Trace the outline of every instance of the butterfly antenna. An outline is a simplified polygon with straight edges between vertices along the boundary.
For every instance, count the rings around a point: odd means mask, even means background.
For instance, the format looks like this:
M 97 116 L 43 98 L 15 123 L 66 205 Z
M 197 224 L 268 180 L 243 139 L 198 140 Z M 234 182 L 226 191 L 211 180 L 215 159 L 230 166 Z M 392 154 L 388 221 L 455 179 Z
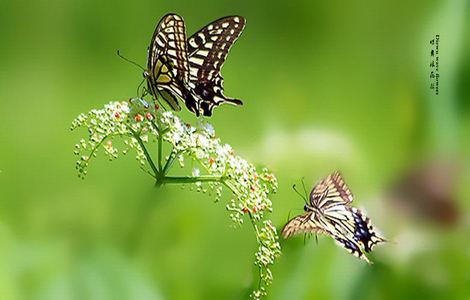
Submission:
M 307 203 L 307 199 L 306 196 L 302 195 L 296 188 L 296 187 L 295 183 L 292 187 L 297 194 L 306 202 L 304 203 Z
M 316 244 L 318 247 L 318 236 L 315 232 L 315 238 Z
M 128 59 L 122 55 L 121 55 L 119 50 L 117 50 L 117 55 L 124 60 L 140 68 L 141 70 L 145 71 L 147 70 L 140 65 L 135 62 Z

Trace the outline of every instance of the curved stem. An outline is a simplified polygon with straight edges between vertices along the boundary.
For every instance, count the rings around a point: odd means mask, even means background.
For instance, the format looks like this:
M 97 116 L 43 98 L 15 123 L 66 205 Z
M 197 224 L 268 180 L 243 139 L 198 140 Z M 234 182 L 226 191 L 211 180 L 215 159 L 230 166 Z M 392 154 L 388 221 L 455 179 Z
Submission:
M 108 134 L 104 136 L 95 147 L 93 147 L 88 156 L 89 156 L 88 162 L 92 161 L 91 160 L 94 156 L 94 154 L 103 143 L 103 142 L 109 138 L 116 136 L 120 136 L 120 134 Z
M 144 172 L 148 174 L 155 179 L 156 179 L 156 176 L 149 171 L 145 168 L 143 167 L 142 167 L 141 168 Z
M 257 242 L 262 245 L 264 244 L 260 241 L 259 237 L 259 233 L 258 226 L 257 226 L 253 217 L 251 213 L 252 212 L 248 212 L 249 218 L 254 229 L 255 230 Z
M 143 142 L 140 138 L 140 137 L 136 132 L 131 129 L 130 130 L 133 134 L 133 136 L 138 142 L 143 151 L 146 158 L 150 165 L 150 166 L 156 177 L 158 176 L 159 172 L 154 163 Z
M 97 146 L 93 148 L 89 155 L 89 159 L 90 161 L 93 156 L 93 155 L 97 150 L 103 143 L 103 142 L 111 136 L 113 135 L 109 134 L 105 136 L 101 139 L 101 141 L 96 145 Z
M 239 193 L 237 189 L 238 188 L 233 187 L 233 186 L 229 181 L 225 180 L 222 181 L 222 182 L 233 194 L 237 194 Z

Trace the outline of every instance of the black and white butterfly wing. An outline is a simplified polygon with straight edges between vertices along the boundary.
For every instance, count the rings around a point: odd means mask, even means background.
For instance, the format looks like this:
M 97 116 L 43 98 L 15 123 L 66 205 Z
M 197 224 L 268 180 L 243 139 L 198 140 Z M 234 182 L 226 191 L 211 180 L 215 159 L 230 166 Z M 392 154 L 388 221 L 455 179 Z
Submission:
M 331 236 L 344 248 L 354 255 L 369 262 L 364 253 L 372 251 L 373 247 L 377 244 L 386 240 L 379 236 L 371 224 L 369 219 L 359 210 L 350 206 L 353 196 L 339 172 L 334 172 L 318 183 L 311 192 L 310 199 L 311 205 L 317 213 L 315 214 L 316 224 Z
M 188 39 L 188 52 L 190 85 L 200 102 L 200 108 L 204 115 L 208 116 L 212 115 L 212 110 L 217 106 L 224 103 L 228 103 L 236 105 L 242 105 L 242 100 L 231 98 L 224 96 L 223 78 L 220 72 L 230 49 L 243 30 L 246 22 L 244 18 L 240 16 L 228 16 L 214 21 L 197 32 Z
M 281 231 L 281 235 L 285 238 L 288 238 L 294 235 L 305 233 L 325 233 L 323 229 L 316 224 L 312 218 L 312 213 L 308 213 L 306 214 L 297 216 L 287 222 Z
M 322 210 L 339 205 L 343 205 L 351 203 L 353 199 L 353 195 L 339 172 L 335 170 L 335 172 L 329 175 L 325 178 L 315 185 L 310 195 L 310 202 L 312 206 Z
M 184 100 L 188 94 L 186 86 L 189 79 L 189 65 L 187 57 L 187 45 L 185 24 L 183 18 L 175 14 L 167 14 L 161 19 L 154 32 L 148 52 L 148 57 L 147 70 L 144 74 L 147 80 L 148 87 L 153 96 L 157 99 L 159 94 L 170 106 L 174 110 L 181 110 L 179 105 L 176 96 Z

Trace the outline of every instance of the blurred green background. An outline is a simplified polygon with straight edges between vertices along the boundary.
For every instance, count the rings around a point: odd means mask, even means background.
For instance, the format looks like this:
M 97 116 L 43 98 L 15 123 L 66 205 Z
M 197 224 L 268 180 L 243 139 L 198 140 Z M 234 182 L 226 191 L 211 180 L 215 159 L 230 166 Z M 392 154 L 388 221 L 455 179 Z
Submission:
M 250 226 L 232 230 L 224 202 L 215 204 L 212 197 L 170 185 L 155 190 L 152 179 L 140 170 L 132 156 L 110 163 L 103 157 L 93 162 L 85 181 L 77 179 L 73 146 L 86 132 L 69 132 L 70 122 L 79 114 L 113 100 L 132 98 L 142 77 L 140 70 L 116 57 L 116 50 L 144 65 L 149 40 L 160 17 L 171 11 L 184 16 L 189 34 L 223 15 L 238 14 L 247 17 L 246 29 L 232 50 L 223 69 L 227 94 L 244 100 L 244 107 L 219 106 L 211 120 L 219 136 L 247 160 L 272 169 L 279 179 L 279 192 L 273 196 L 274 212 L 271 217 L 278 230 L 290 216 L 300 213 L 304 202 L 290 188 L 304 177 L 309 186 L 335 169 L 340 169 L 356 197 L 355 205 L 365 209 L 374 223 L 391 242 L 375 249 L 371 267 L 348 254 L 327 237 L 305 240 L 301 237 L 281 241 L 283 254 L 274 268 L 274 282 L 269 291 L 269 299 L 470 299 L 470 222 L 469 218 L 470 138 L 470 3 L 464 0 L 446 1 L 388 1 L 377 3 L 366 1 L 188 1 L 21 1 L 3 0 L 0 4 L 0 259 L 0 299 L 239 299 L 247 296 L 257 275 L 252 264 L 256 244 Z M 440 34 L 440 94 L 435 96 L 430 88 L 430 39 Z M 405 190 L 396 202 L 388 196 L 398 186 Z M 432 215 L 449 209 L 444 221 Z M 196 118 L 183 111 L 182 116 L 193 123 Z

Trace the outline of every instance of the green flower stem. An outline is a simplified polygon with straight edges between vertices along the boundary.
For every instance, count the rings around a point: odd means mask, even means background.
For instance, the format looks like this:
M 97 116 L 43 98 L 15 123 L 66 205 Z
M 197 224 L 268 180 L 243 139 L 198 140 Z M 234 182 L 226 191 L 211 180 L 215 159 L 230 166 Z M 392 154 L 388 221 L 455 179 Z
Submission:
M 225 180 L 222 181 L 222 182 L 232 193 L 236 195 L 239 194 L 238 189 L 234 187 L 233 186 L 229 181 Z
M 105 136 L 104 136 L 96 146 L 97 147 L 94 147 L 88 156 L 89 156 L 89 161 L 93 156 L 94 154 L 103 143 L 103 142 L 111 136 L 113 135 L 109 134 Z
M 206 182 L 223 182 L 225 178 L 220 176 L 205 175 L 203 176 L 183 176 L 179 177 L 165 176 L 159 179 L 159 182 L 160 180 L 162 184 L 183 184 L 187 183 Z
M 167 169 L 170 162 L 171 161 L 167 160 L 164 167 L 162 169 L 162 158 L 163 152 L 162 148 L 163 142 L 163 135 L 167 133 L 170 129 L 168 128 L 161 129 L 161 124 L 157 118 L 157 125 L 153 120 L 151 123 L 152 127 L 157 131 L 158 137 L 158 172 L 159 176 L 163 176 L 167 173 L 166 169 Z
M 163 171 L 162 164 L 162 147 L 163 141 L 162 132 L 159 127 L 157 127 L 158 135 L 158 168 L 160 173 L 164 172 Z
M 175 160 L 179 155 L 183 154 L 182 150 L 177 152 L 172 152 L 169 157 L 165 164 L 165 165 L 162 172 L 164 176 L 165 175 L 166 175 L 173 164 Z
M 249 218 L 255 231 L 256 235 L 257 242 L 262 245 L 265 245 L 261 242 L 263 241 L 260 241 L 259 236 L 260 236 L 259 232 L 258 227 L 251 213 L 252 212 L 248 212 L 249 216 Z
M 156 176 L 150 172 L 150 171 L 143 167 L 140 168 L 144 171 L 144 172 L 148 174 L 155 179 L 156 179 Z
M 129 130 L 132 132 L 133 136 L 138 142 L 143 151 L 146 158 L 149 163 L 151 168 L 155 175 L 155 177 L 158 177 L 159 173 L 159 172 L 154 163 L 143 142 L 138 134 L 139 133 L 137 133 L 131 129 Z

